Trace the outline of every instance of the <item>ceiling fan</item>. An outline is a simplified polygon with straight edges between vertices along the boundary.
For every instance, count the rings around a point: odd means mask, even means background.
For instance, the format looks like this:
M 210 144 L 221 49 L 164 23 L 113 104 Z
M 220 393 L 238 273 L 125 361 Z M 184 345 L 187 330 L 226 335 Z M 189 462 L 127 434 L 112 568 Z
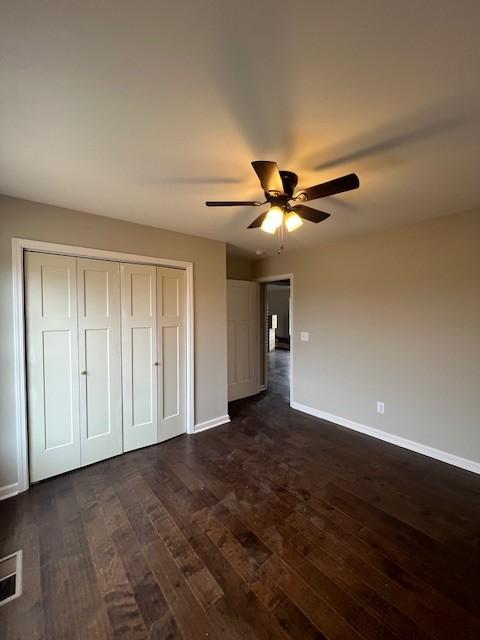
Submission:
M 288 231 L 293 231 L 302 225 L 304 220 L 317 223 L 327 219 L 330 214 L 303 205 L 303 203 L 358 188 L 360 183 L 357 175 L 352 173 L 336 179 L 303 189 L 293 195 L 299 178 L 294 172 L 279 170 L 276 163 L 271 161 L 253 161 L 252 165 L 259 179 L 266 198 L 265 202 L 253 201 L 207 201 L 205 206 L 260 206 L 264 204 L 270 204 L 270 208 L 255 219 L 247 228 L 260 228 L 265 232 L 273 234 L 284 223 Z

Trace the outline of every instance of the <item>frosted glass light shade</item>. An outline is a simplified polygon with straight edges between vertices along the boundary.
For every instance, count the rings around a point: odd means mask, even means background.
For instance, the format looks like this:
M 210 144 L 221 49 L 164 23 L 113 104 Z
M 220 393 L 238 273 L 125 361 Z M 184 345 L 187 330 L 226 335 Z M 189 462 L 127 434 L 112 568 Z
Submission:
M 285 220 L 285 226 L 289 232 L 293 231 L 300 227 L 303 223 L 303 222 L 299 215 L 293 211 L 291 211 L 286 215 Z
M 272 234 L 275 232 L 278 227 L 280 227 L 283 222 L 284 213 L 281 208 L 273 206 L 268 212 L 263 222 L 262 221 L 261 229 L 266 232 Z

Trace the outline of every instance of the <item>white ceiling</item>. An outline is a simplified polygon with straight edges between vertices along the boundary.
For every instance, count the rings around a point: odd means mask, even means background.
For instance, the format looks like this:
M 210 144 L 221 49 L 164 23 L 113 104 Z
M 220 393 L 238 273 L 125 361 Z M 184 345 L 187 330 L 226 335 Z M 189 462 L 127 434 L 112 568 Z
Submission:
M 24 0 L 2 3 L 0 23 L 0 191 L 6 194 L 227 241 L 242 249 L 273 251 L 277 241 L 258 230 L 245 229 L 261 208 L 205 208 L 204 199 L 258 199 L 262 194 L 249 161 L 266 158 L 300 174 L 299 186 L 307 186 L 356 170 L 361 180 L 361 189 L 313 203 L 334 215 L 319 225 L 307 224 L 288 237 L 288 249 L 341 236 L 475 207 L 480 204 L 480 44 L 480 2 L 476 0 L 329 0 L 263 0 L 92 1 L 70 2 Z

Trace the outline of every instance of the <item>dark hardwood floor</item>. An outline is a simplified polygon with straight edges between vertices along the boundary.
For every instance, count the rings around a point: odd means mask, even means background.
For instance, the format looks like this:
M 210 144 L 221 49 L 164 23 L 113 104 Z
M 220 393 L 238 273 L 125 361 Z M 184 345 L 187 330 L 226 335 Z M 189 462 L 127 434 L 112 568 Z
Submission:
M 29 492 L 0 504 L 1 554 L 24 549 L 24 596 L 0 608 L 0 638 L 4 640 L 125 638 L 245 640 L 262 639 L 420 639 L 459 640 L 480 638 L 479 595 L 480 555 L 480 477 L 296 412 L 288 407 L 287 352 L 272 353 L 271 391 L 230 405 L 232 423 L 195 436 L 181 436 L 169 442 L 112 459 L 36 485 Z

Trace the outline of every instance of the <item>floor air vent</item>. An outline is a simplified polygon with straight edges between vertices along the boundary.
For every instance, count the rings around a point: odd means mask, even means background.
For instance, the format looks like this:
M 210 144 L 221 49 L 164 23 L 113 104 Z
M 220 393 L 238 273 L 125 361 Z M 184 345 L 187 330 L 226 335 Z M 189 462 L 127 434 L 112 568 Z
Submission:
M 21 595 L 22 587 L 22 550 L 0 559 L 0 607 Z

